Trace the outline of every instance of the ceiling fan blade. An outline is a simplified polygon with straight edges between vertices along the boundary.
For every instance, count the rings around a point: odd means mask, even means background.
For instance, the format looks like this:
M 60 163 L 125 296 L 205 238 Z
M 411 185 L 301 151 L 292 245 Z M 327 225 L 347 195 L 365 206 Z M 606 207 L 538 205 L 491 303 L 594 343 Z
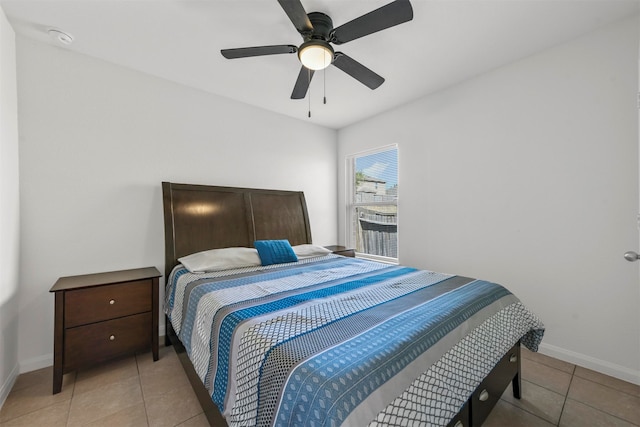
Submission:
M 336 52 L 334 60 L 332 64 L 343 71 L 362 83 L 371 89 L 377 89 L 385 80 L 385 79 L 350 57 L 341 52 Z
M 336 44 L 342 44 L 387 28 L 395 26 L 413 19 L 413 10 L 409 0 L 397 0 L 346 23 L 334 29 L 332 33 L 331 41 Z
M 313 26 L 310 21 L 304 8 L 300 1 L 301 0 L 277 0 L 299 33 L 309 33 L 313 31 Z
M 306 67 L 302 66 L 300 71 L 292 93 L 291 95 L 291 99 L 304 99 L 308 90 L 309 85 L 314 73 L 314 70 L 307 69 Z
M 274 45 L 270 46 L 248 47 L 244 48 L 222 49 L 221 53 L 226 59 L 231 59 L 278 54 L 288 54 L 297 52 L 297 47 L 293 45 Z

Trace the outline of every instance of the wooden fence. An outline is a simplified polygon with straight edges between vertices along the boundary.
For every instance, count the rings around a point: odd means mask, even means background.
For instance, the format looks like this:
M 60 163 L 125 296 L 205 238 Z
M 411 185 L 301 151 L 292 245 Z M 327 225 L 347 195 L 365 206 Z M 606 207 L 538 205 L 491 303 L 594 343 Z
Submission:
M 356 236 L 357 242 L 357 250 L 369 254 L 397 258 L 397 217 L 396 212 L 384 212 L 362 207 L 356 207 L 357 225 L 357 232 Z

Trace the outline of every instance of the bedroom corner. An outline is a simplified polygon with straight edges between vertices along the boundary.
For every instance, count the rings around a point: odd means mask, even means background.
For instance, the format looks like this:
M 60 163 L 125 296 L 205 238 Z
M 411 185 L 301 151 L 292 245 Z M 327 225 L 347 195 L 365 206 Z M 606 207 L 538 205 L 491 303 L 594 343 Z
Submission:
M 0 204 L 2 208 L 0 212 L 0 408 L 4 402 L 18 374 L 18 360 L 17 356 L 18 340 L 18 291 L 19 247 L 19 192 L 18 159 L 17 98 L 15 40 L 15 33 L 0 8 Z

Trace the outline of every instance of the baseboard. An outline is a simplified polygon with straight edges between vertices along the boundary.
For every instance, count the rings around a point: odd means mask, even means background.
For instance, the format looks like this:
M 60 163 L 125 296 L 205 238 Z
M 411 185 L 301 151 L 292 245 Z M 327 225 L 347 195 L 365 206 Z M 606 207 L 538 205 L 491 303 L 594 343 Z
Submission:
M 571 363 L 626 381 L 635 384 L 640 385 L 640 371 L 635 371 L 626 367 L 622 366 L 578 353 L 555 346 L 543 343 L 541 343 L 539 349 L 540 353 Z
M 1 409 L 6 400 L 19 374 L 19 368 L 17 364 L 16 364 L 10 373 L 8 377 L 0 389 L 0 407 Z
M 25 360 L 19 363 L 19 372 L 24 373 L 29 372 L 43 368 L 53 365 L 53 354 L 50 353 L 45 355 Z

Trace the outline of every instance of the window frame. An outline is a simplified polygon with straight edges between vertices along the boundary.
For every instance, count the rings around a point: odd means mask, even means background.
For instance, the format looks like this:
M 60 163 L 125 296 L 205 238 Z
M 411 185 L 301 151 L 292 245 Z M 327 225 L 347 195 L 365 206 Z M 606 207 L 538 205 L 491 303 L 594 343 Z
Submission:
M 396 232 L 396 258 L 359 252 L 357 251 L 356 242 L 354 239 L 355 233 L 353 215 L 352 211 L 359 206 L 396 206 L 396 226 L 399 231 L 399 215 L 400 181 L 399 177 L 400 151 L 397 143 L 387 145 L 345 155 L 345 220 L 346 244 L 356 252 L 356 256 L 381 262 L 391 264 L 398 264 L 400 255 L 399 240 L 399 232 Z M 397 179 L 397 190 L 395 202 L 388 201 L 378 202 L 355 202 L 355 195 L 356 191 L 355 180 L 356 172 L 355 163 L 357 158 L 384 152 L 396 149 L 398 174 Z

